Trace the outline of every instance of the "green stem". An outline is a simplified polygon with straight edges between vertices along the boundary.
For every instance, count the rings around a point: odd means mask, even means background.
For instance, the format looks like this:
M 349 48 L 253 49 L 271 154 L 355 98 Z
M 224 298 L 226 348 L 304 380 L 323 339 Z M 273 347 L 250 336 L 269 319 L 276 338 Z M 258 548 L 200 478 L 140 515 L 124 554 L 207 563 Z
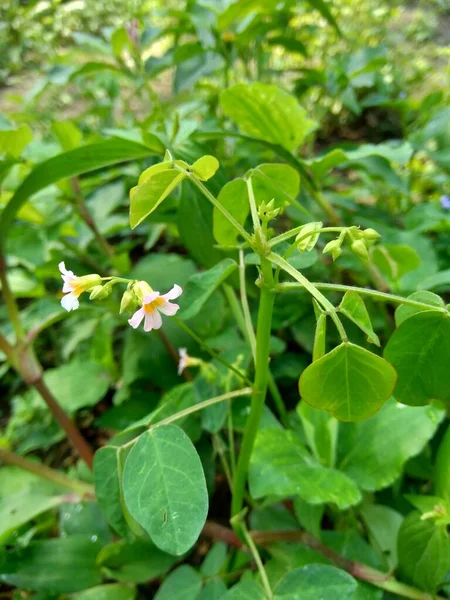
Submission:
M 233 492 L 231 512 L 233 516 L 237 515 L 242 508 L 249 463 L 255 440 L 263 413 L 269 377 L 269 356 L 270 338 L 274 301 L 275 297 L 272 287 L 273 277 L 271 265 L 266 258 L 261 256 L 261 267 L 264 279 L 261 289 L 256 338 L 256 354 L 255 377 L 250 411 L 244 433 L 233 484 Z
M 256 204 L 251 177 L 246 179 L 246 183 L 250 208 L 252 219 L 254 231 L 257 240 L 260 242 L 262 241 L 262 236 L 261 223 L 258 214 L 258 210 Z
M 213 205 L 216 208 L 220 211 L 235 228 L 246 242 L 251 245 L 252 242 L 251 237 L 240 224 L 236 220 L 224 207 L 214 196 L 198 178 L 191 172 L 186 171 L 178 167 L 179 170 L 184 173 L 201 192 Z
M 224 359 L 216 352 L 211 348 L 194 332 L 182 321 L 175 316 L 172 317 L 177 324 L 209 354 L 213 358 L 222 364 L 227 368 L 234 373 L 243 381 L 248 385 L 252 385 L 252 383 L 241 371 Z
M 265 600 L 272 600 L 273 594 L 268 578 L 264 565 L 262 561 L 256 545 L 252 537 L 248 531 L 244 523 L 241 524 L 243 536 L 245 540 L 246 544 L 252 555 L 258 569 L 265 592 Z
M 328 300 L 318 289 L 315 284 L 313 284 L 298 271 L 278 255 L 270 252 L 267 257 L 270 261 L 277 265 L 300 283 L 317 301 L 330 315 L 337 328 L 343 342 L 347 342 L 347 336 L 344 328 L 337 314 L 335 307 Z
M 271 248 L 280 243 L 286 241 L 300 233 L 305 226 L 306 225 L 301 225 L 290 230 L 273 238 L 269 241 L 269 245 Z M 315 231 L 311 231 L 304 235 L 305 236 L 300 237 L 298 241 L 302 240 L 317 234 L 318 233 L 323 233 L 340 232 L 346 228 L 340 227 L 325 227 Z
M 7 310 L 9 319 L 14 329 L 17 340 L 25 339 L 25 333 L 21 323 L 18 306 L 8 282 L 6 262 L 3 254 L 0 254 L 0 279 L 1 287 Z
M 62 473 L 37 462 L 31 461 L 4 449 L 0 449 L 0 459 L 3 463 L 16 466 L 22 469 L 35 474 L 42 478 L 61 486 L 72 490 L 83 496 L 93 496 L 95 495 L 93 486 L 80 480 L 73 479 Z
M 442 308 L 407 298 L 371 289 L 340 284 L 322 283 L 310 282 L 315 288 L 330 291 L 344 292 L 351 291 L 357 292 L 358 294 L 372 297 L 376 300 L 397 304 L 401 304 L 429 310 L 435 310 L 447 313 L 447 309 L 443 307 Z M 277 290 L 284 291 L 294 289 L 308 289 L 301 283 L 286 282 L 277 285 Z

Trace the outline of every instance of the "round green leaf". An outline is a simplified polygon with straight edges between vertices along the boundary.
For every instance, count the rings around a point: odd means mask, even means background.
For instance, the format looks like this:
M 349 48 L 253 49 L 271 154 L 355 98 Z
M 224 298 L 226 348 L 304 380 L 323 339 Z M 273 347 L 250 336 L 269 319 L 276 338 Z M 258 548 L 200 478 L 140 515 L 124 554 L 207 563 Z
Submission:
M 206 519 L 208 508 L 208 497 L 205 479 L 200 459 L 188 436 L 178 426 L 170 425 L 152 429 L 141 436 L 131 451 L 126 461 L 122 481 L 125 503 L 130 513 L 148 533 L 159 548 L 171 554 L 180 555 L 188 551 L 197 540 Z
M 312 564 L 292 571 L 283 577 L 276 587 L 275 590 L 274 600 L 340 600 L 351 597 L 357 589 L 357 584 L 356 580 L 344 571 L 332 566 L 315 564 Z
M 428 291 L 419 291 L 411 294 L 407 298 L 415 301 L 430 305 L 430 307 L 435 306 L 439 308 L 444 308 L 444 302 L 440 296 Z M 396 326 L 398 327 L 408 318 L 419 312 L 425 311 L 430 309 L 402 304 L 395 310 L 395 318 Z
M 357 421 L 365 419 L 376 413 L 391 395 L 395 387 L 396 375 L 394 368 L 384 359 L 356 345 L 347 342 L 342 344 L 312 364 L 302 373 L 299 383 L 299 388 L 302 399 L 315 408 L 325 409 L 338 419 L 344 421 Z
M 433 399 L 446 400 L 450 398 L 450 371 L 448 363 L 448 357 L 450 353 L 450 314 L 433 310 L 418 313 L 405 320 L 392 335 L 385 349 L 384 356 L 395 368 L 398 374 L 398 381 L 394 397 L 401 403 L 413 406 L 424 405 Z
M 192 169 L 199 179 L 203 181 L 206 181 L 213 177 L 219 168 L 219 163 L 217 159 L 213 156 L 209 155 L 205 155 L 199 159 L 192 165 Z

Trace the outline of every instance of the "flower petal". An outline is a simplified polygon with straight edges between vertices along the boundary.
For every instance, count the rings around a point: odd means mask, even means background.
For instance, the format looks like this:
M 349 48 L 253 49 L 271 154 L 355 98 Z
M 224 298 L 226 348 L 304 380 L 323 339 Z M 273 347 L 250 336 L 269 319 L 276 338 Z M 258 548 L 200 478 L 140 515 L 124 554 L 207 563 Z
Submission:
M 58 266 L 63 278 L 65 282 L 67 277 L 69 280 L 70 278 L 74 278 L 76 277 L 72 271 L 66 269 L 64 261 L 61 261 Z
M 170 291 L 162 296 L 165 300 L 170 300 L 174 299 L 178 297 L 182 294 L 182 289 L 179 285 L 175 284 Z
M 74 291 L 74 287 L 69 281 L 65 280 L 62 289 L 63 293 L 70 293 Z
M 128 321 L 129 324 L 135 329 L 139 326 L 141 322 L 145 315 L 144 308 L 139 308 Z
M 161 316 L 157 310 L 156 309 L 153 313 L 152 318 L 153 316 L 153 329 L 157 329 L 161 328 L 162 324 L 162 320 Z
M 162 303 L 157 307 L 159 311 L 168 316 L 172 316 L 176 314 L 179 309 L 179 305 L 174 303 L 170 303 L 165 298 Z
M 150 304 L 160 296 L 160 293 L 156 291 L 155 291 L 150 294 L 146 295 L 144 299 L 144 305 Z
M 61 298 L 61 304 L 65 310 L 69 312 L 72 310 L 76 310 L 79 306 L 79 304 L 78 297 L 72 292 L 67 294 Z

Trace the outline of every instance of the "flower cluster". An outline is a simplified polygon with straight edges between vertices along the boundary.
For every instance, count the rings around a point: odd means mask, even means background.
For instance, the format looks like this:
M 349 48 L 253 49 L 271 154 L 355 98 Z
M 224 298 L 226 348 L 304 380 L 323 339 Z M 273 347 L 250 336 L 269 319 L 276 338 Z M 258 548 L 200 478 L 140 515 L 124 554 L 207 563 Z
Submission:
M 155 291 L 145 281 L 130 281 L 121 301 L 120 310 L 121 314 L 124 310 L 136 310 L 128 322 L 134 329 L 138 328 L 143 320 L 145 332 L 160 328 L 162 324 L 161 314 L 168 316 L 174 316 L 179 309 L 179 305 L 170 301 L 179 297 L 182 293 L 182 288 L 175 284 L 170 291 L 165 294 Z M 80 277 L 76 276 L 72 271 L 66 269 L 65 262 L 60 262 L 59 267 L 63 281 L 63 290 L 64 295 L 61 300 L 62 305 L 67 311 L 76 310 L 79 306 L 79 296 L 85 292 L 90 292 L 90 299 L 103 299 L 109 296 L 112 290 L 112 286 L 125 280 L 113 277 L 103 278 L 97 274 L 92 274 Z M 105 278 L 108 282 L 103 285 Z

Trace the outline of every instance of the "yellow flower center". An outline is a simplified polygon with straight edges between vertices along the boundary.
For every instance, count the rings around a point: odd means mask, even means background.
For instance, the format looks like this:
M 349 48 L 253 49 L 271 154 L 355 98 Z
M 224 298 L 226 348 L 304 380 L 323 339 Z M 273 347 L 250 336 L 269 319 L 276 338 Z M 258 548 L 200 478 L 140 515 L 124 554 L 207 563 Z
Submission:
M 158 297 L 153 301 L 149 303 L 144 305 L 143 307 L 146 314 L 151 314 L 156 310 L 158 306 L 160 306 L 164 303 L 164 299 L 160 297 Z

